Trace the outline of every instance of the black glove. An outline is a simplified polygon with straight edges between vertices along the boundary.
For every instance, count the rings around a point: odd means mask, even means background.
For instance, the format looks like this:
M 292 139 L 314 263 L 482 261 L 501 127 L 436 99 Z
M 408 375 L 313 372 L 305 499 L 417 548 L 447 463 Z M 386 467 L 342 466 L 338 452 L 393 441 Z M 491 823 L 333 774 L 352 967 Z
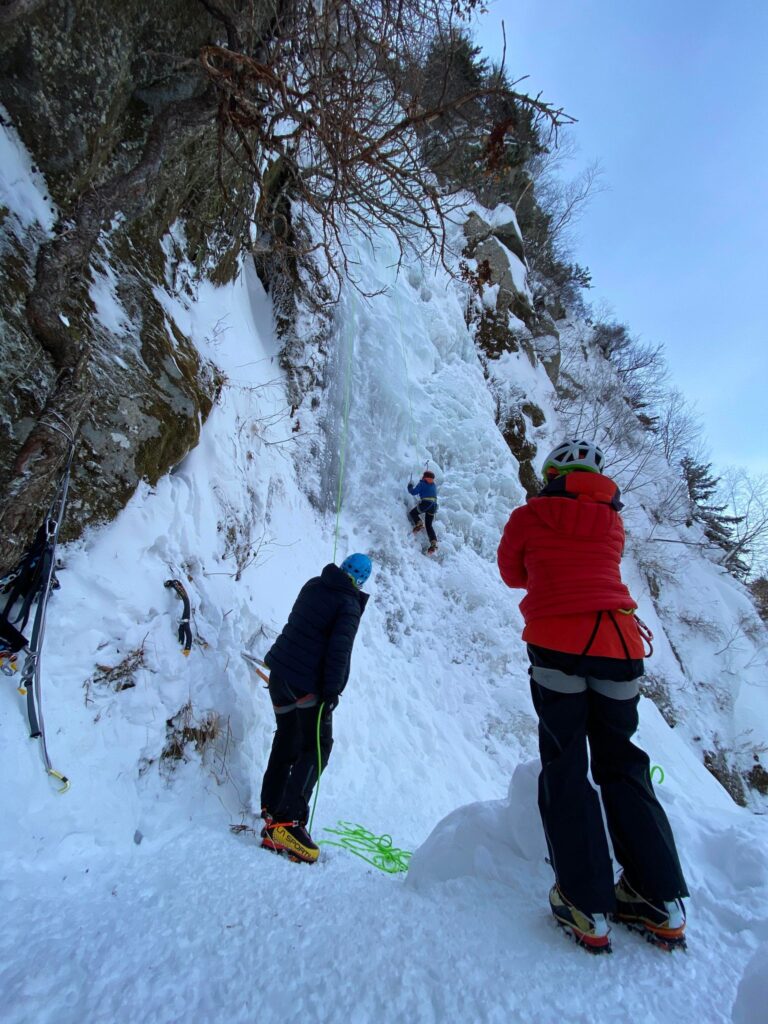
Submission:
M 335 710 L 339 703 L 340 695 L 336 693 L 330 693 L 323 696 L 322 701 L 324 705 L 323 710 L 323 714 L 330 714 Z

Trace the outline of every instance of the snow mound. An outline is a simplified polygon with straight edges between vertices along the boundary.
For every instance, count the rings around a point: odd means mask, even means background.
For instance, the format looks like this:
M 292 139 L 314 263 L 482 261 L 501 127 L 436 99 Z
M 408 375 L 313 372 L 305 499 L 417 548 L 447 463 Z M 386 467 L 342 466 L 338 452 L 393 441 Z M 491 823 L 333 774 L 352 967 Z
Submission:
M 465 877 L 473 877 L 502 883 L 514 888 L 519 884 L 522 871 L 529 875 L 532 869 L 519 862 L 543 863 L 546 856 L 546 845 L 538 817 L 537 798 L 538 761 L 531 760 L 516 766 L 506 800 L 473 803 L 455 810 L 439 823 L 415 853 L 410 863 L 407 882 L 420 891 L 432 883 Z

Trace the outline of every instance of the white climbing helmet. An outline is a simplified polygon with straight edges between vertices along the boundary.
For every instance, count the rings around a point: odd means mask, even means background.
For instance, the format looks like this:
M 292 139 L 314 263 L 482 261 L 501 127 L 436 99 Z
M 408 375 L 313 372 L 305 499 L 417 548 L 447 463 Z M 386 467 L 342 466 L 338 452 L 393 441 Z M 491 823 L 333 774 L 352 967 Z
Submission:
M 594 441 L 574 439 L 565 441 L 551 451 L 544 462 L 542 472 L 545 480 L 549 480 L 548 471 L 554 469 L 559 473 L 574 470 L 602 473 L 605 463 L 605 454 Z

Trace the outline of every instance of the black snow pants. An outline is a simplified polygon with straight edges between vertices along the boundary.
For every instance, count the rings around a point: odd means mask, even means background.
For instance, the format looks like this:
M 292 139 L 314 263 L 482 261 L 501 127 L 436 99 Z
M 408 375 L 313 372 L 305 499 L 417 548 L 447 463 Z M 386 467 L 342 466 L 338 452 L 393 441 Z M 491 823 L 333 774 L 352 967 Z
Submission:
M 318 778 L 317 725 L 320 703 L 316 695 L 295 693 L 272 673 L 269 684 L 269 690 L 276 719 L 276 729 L 261 791 L 261 804 L 276 820 L 307 822 L 311 796 Z M 322 771 L 326 767 L 333 744 L 332 725 L 332 712 L 323 712 L 320 724 L 320 755 Z
M 670 900 L 688 895 L 669 821 L 655 795 L 650 777 L 650 762 L 646 753 L 630 741 L 638 726 L 638 681 L 619 681 L 562 671 L 563 667 L 589 672 L 590 661 L 598 662 L 601 676 L 609 659 L 572 656 L 552 652 L 553 659 L 539 657 L 551 652 L 529 647 L 532 698 L 539 720 L 539 743 L 542 767 L 539 779 L 539 807 L 556 881 L 566 899 L 586 913 L 610 913 L 615 907 L 614 874 L 597 791 L 587 777 L 588 766 L 599 791 L 615 856 L 632 888 L 650 900 Z
M 433 526 L 434 514 L 426 510 L 424 518 L 427 535 L 431 543 L 436 543 L 436 535 Z M 425 510 L 421 506 L 425 503 L 420 503 L 419 505 L 410 510 L 408 514 L 410 519 L 415 527 L 421 522 L 421 517 L 420 513 Z M 431 503 L 427 503 L 425 508 L 432 508 Z

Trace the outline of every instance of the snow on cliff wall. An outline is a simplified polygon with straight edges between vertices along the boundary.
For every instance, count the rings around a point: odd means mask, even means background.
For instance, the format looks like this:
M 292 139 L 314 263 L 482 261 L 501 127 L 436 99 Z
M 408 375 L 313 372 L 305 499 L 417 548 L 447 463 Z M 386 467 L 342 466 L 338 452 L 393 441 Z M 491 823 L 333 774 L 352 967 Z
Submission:
M 627 501 L 632 534 L 626 574 L 659 638 L 652 671 L 662 677 L 682 724 L 671 730 L 648 700 L 643 702 L 641 740 L 667 775 L 658 790 L 672 818 L 691 885 L 692 952 L 672 966 L 630 938 L 609 982 L 577 949 L 562 945 L 545 911 L 549 869 L 543 860 L 534 797 L 536 726 L 529 700 L 518 600 L 498 579 L 494 552 L 507 515 L 524 497 L 517 464 L 496 427 L 494 400 L 463 316 L 464 297 L 444 272 L 396 266 L 392 240 L 379 236 L 374 249 L 358 242 L 360 292 L 347 287 L 338 314 L 325 390 L 292 414 L 286 401 L 269 301 L 250 266 L 227 287 L 201 286 L 195 298 L 156 290 L 164 310 L 223 373 L 224 387 L 193 452 L 153 488 L 143 484 L 115 522 L 63 550 L 62 588 L 52 598 L 42 677 L 48 740 L 54 764 L 73 780 L 69 794 L 55 795 L 26 732 L 23 702 L 9 680 L 0 693 L 0 730 L 8 785 L 2 787 L 4 834 L 0 874 L 13 925 L 3 934 L 2 981 L 11 1020 L 29 1019 L 32 996 L 39 1020 L 254 1020 L 285 1020 L 285 960 L 294 964 L 289 995 L 298 1014 L 322 1020 L 478 1019 L 625 1021 L 626 1005 L 641 1007 L 631 1019 L 727 1020 L 743 967 L 765 937 L 768 892 L 764 820 L 735 807 L 692 751 L 705 728 L 735 743 L 747 728 L 756 744 L 765 736 L 766 692 L 759 669 L 730 657 L 727 680 L 702 636 L 679 628 L 683 606 L 711 616 L 726 636 L 748 607 L 743 592 L 694 550 L 677 552 L 660 598 L 650 601 L 641 544 L 648 513 Z M 262 655 L 283 624 L 301 583 L 353 549 L 369 551 L 375 565 L 348 686 L 335 717 L 336 746 L 321 788 L 316 835 L 338 818 L 357 820 L 418 852 L 409 886 L 367 875 L 365 867 L 329 849 L 312 877 L 228 834 L 230 822 L 253 822 L 274 721 L 265 692 L 239 655 L 243 648 Z M 560 438 L 551 380 L 524 351 L 505 353 L 493 373 L 547 413 L 537 436 L 542 449 Z M 406 483 L 429 459 L 440 488 L 439 555 L 431 560 L 408 528 Z M 195 644 L 185 660 L 174 635 L 181 606 L 163 582 L 181 578 L 192 597 Z M 66 978 L 50 949 L 71 949 Z M 543 961 L 557 970 L 561 985 L 539 974 Z M 35 964 L 34 990 L 18 953 Z M 751 987 L 738 994 L 749 1011 Z

